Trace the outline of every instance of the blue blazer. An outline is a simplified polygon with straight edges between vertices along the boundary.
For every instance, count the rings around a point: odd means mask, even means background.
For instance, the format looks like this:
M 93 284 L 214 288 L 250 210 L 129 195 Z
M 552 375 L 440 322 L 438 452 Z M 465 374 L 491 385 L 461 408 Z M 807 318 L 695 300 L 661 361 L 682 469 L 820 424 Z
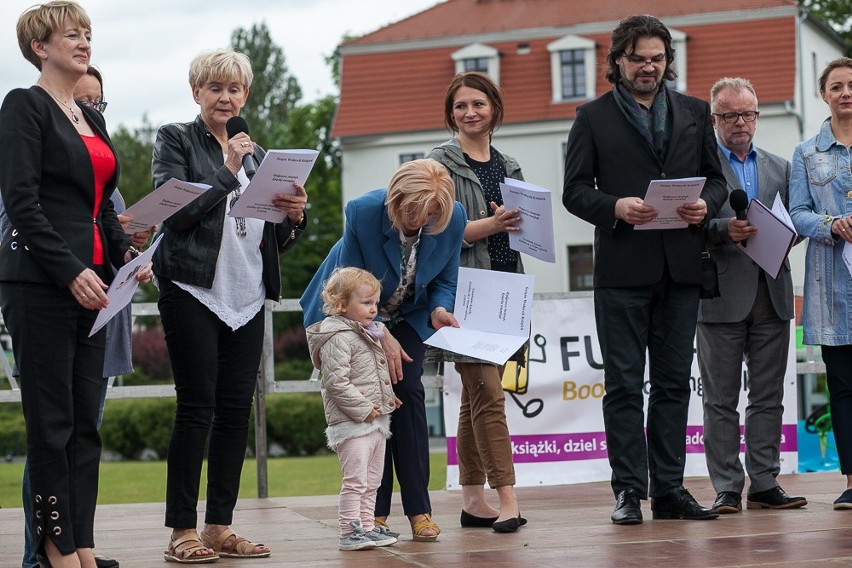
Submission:
M 343 236 L 332 248 L 301 297 L 300 301 L 304 314 L 305 327 L 323 319 L 321 294 L 322 286 L 337 266 L 355 266 L 369 271 L 382 282 L 380 306 L 385 304 L 396 289 L 400 281 L 400 265 L 399 232 L 392 227 L 385 203 L 386 189 L 377 189 L 350 201 L 345 210 L 346 220 Z M 456 201 L 450 225 L 441 233 L 436 235 L 422 234 L 418 248 L 414 292 L 401 306 L 403 319 L 411 325 L 424 341 L 436 331 L 430 325 L 429 315 L 438 306 L 453 311 L 462 238 L 467 216 L 461 204 Z

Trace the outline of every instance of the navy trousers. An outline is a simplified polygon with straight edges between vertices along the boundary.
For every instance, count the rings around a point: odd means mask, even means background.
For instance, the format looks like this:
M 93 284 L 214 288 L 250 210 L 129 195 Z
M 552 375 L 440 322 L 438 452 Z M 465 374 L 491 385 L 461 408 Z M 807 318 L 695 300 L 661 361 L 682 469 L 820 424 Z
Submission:
M 393 386 L 395 395 L 403 402 L 402 406 L 394 411 L 391 417 L 391 437 L 388 441 L 385 456 L 385 466 L 381 485 L 377 494 L 375 516 L 386 517 L 390 514 L 394 472 L 399 482 L 404 515 L 409 517 L 432 512 L 428 488 L 430 474 L 429 457 L 429 439 L 425 408 L 425 394 L 422 382 L 423 362 L 425 347 L 417 332 L 407 323 L 403 321 L 392 328 L 391 332 L 412 359 L 411 363 L 403 363 L 403 379 Z

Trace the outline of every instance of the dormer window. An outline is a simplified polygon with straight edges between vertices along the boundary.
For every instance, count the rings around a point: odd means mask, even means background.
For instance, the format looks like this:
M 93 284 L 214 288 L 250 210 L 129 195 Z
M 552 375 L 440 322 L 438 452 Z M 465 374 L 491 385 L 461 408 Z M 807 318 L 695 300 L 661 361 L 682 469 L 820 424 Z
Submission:
M 489 58 L 467 58 L 462 60 L 462 69 L 464 72 L 471 71 L 478 71 L 484 73 L 488 73 L 488 68 Z
M 579 36 L 569 35 L 548 44 L 547 48 L 551 55 L 552 101 L 557 102 L 570 100 L 594 98 L 596 90 L 595 47 L 594 41 Z
M 499 53 L 497 49 L 480 43 L 473 43 L 453 53 L 451 56 L 455 63 L 455 67 L 456 73 L 471 71 L 479 71 L 488 74 L 495 83 L 499 85 Z

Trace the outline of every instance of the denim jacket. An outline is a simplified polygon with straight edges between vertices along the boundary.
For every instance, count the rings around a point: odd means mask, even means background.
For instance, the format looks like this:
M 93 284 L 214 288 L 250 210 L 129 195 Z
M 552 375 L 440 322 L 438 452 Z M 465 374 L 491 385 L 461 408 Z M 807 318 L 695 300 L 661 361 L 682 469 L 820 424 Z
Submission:
M 850 150 L 837 141 L 832 132 L 830 119 L 826 119 L 816 136 L 798 145 L 793 155 L 789 197 L 791 219 L 799 235 L 810 239 L 807 246 L 803 315 L 803 343 L 835 346 L 852 344 L 852 332 L 850 328 L 852 279 L 842 257 L 845 241 L 830 232 L 831 223 L 836 219 L 852 214 L 852 176 Z

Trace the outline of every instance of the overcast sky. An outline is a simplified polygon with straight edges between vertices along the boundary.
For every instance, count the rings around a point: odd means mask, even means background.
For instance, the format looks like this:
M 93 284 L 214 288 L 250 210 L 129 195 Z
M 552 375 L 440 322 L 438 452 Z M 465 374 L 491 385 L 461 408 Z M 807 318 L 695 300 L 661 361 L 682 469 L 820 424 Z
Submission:
M 290 73 L 296 77 L 303 91 L 303 101 L 310 101 L 336 91 L 324 58 L 332 53 L 344 34 L 362 35 L 431 7 L 443 0 L 144 0 L 130 2 L 123 0 L 79 0 L 93 22 L 92 62 L 104 72 L 105 98 L 109 103 L 106 116 L 111 131 L 120 124 L 137 127 L 146 112 L 152 124 L 192 120 L 199 110 L 192 99 L 187 77 L 189 62 L 200 51 L 228 46 L 233 30 L 265 21 L 276 44 L 283 49 Z M 21 54 L 17 44 L 15 26 L 18 16 L 35 0 L 3 0 L 0 30 L 0 97 L 13 88 L 30 86 L 38 79 L 38 72 Z

